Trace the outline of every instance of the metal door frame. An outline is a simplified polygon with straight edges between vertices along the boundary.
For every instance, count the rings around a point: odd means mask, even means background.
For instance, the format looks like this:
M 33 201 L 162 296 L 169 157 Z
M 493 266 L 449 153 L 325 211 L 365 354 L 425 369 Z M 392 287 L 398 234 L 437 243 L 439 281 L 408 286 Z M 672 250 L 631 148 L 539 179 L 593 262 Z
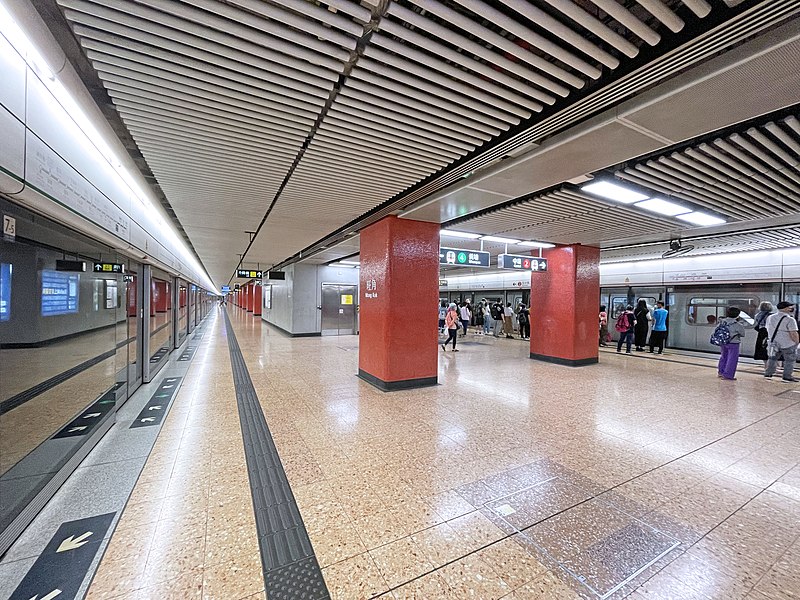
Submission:
M 127 387 L 129 398 L 134 391 L 140 387 L 144 381 L 144 358 L 143 347 L 144 321 L 143 317 L 144 313 L 143 301 L 144 295 L 144 265 L 136 263 L 137 267 L 135 280 L 126 283 L 126 307 L 125 305 L 126 323 L 128 318 L 127 293 L 127 286 L 134 285 L 136 289 L 134 291 L 136 302 L 136 311 L 134 316 L 136 324 L 135 328 L 136 350 L 135 364 L 136 378 L 131 382 L 130 375 L 130 343 L 127 344 L 128 352 L 128 366 L 127 370 L 128 376 Z
M 359 287 L 357 283 L 325 282 L 320 283 L 320 332 L 322 336 L 357 335 L 359 328 L 359 310 L 358 312 Z M 322 325 L 323 311 L 323 290 L 325 286 L 334 286 L 338 289 L 337 296 L 341 296 L 341 287 L 355 288 L 353 296 L 354 301 L 353 306 L 354 313 L 353 326 L 352 330 L 348 330 L 348 333 L 341 333 L 342 329 L 340 319 L 337 318 L 337 324 L 336 333 L 323 333 L 326 331 L 334 331 L 331 329 L 323 329 Z M 337 307 L 341 305 L 339 301 Z

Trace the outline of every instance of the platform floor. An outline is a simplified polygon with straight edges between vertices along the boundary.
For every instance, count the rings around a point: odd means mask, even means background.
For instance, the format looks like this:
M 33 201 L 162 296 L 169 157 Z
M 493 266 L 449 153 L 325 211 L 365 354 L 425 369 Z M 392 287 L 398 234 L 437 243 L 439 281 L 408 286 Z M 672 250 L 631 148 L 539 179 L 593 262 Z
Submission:
M 800 597 L 800 389 L 744 371 L 736 382 L 721 381 L 702 359 L 652 360 L 602 353 L 600 364 L 576 369 L 530 361 L 526 344 L 505 339 L 465 340 L 458 353 L 440 353 L 439 386 L 384 394 L 357 378 L 358 337 L 290 338 L 234 307 L 227 307 L 235 333 L 332 598 L 508 599 L 615 598 L 748 598 L 760 600 Z M 204 358 L 193 363 L 118 525 L 88 593 L 88 599 L 215 598 L 230 600 L 267 597 L 223 317 L 210 314 Z

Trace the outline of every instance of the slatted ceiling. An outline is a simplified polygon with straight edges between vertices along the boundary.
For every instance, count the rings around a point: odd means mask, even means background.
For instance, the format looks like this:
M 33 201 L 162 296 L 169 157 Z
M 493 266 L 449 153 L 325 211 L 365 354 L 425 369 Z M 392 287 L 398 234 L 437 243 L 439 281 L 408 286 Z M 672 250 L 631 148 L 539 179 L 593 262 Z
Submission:
M 696 247 L 688 256 L 697 256 L 737 252 L 794 248 L 800 246 L 800 228 L 788 228 L 788 229 L 732 234 L 718 236 L 708 239 L 691 239 L 686 242 Z M 668 243 L 664 243 L 626 248 L 618 248 L 601 250 L 601 263 L 615 263 L 637 260 L 660 259 L 663 252 L 669 249 Z
M 277 262 L 492 140 L 547 106 L 569 105 L 572 93 L 638 55 L 641 44 L 657 45 L 669 34 L 663 23 L 674 22 L 676 10 L 704 11 L 704 0 L 689 0 L 684 8 L 675 1 L 654 17 L 639 4 L 614 0 L 507 0 L 489 5 L 483 0 L 403 0 L 387 3 L 332 0 L 321 5 L 303 0 L 57 0 L 157 179 L 163 176 L 177 215 L 234 204 L 244 178 L 262 214 L 275 201 L 263 233 L 269 240 L 255 245 L 248 261 Z M 307 206 L 329 217 L 311 226 L 269 228 L 269 220 L 302 216 Z M 223 261 L 212 251 L 206 257 L 216 265 L 238 260 L 231 250 Z M 207 187 L 204 194 L 184 193 L 182 186 L 194 191 L 193 180 Z
M 690 201 L 697 205 L 738 220 L 748 220 L 799 213 L 800 206 L 800 123 L 794 115 L 781 120 L 769 122 L 741 133 L 736 133 L 659 157 L 626 167 L 616 173 L 618 177 L 653 189 L 676 198 Z

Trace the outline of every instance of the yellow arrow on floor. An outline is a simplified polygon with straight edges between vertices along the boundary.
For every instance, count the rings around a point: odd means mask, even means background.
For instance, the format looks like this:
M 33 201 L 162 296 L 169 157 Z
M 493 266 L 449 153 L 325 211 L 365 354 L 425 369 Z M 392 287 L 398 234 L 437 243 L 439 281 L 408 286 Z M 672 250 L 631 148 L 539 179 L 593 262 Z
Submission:
M 73 536 L 71 536 L 62 541 L 56 552 L 62 552 L 70 550 L 76 549 L 87 543 L 86 539 L 94 533 L 89 531 L 76 538 Z

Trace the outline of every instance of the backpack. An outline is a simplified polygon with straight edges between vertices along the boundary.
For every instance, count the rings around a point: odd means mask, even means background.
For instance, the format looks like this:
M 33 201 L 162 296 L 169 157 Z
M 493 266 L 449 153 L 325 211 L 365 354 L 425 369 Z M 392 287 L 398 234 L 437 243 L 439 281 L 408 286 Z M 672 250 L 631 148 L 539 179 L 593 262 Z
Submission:
M 713 345 L 720 346 L 730 343 L 731 338 L 731 334 L 728 323 L 722 320 L 716 327 L 710 338 L 709 342 Z
M 628 331 L 629 327 L 630 327 L 628 313 L 623 311 L 618 317 L 615 324 L 615 330 L 620 333 Z
M 525 313 L 521 311 L 518 315 L 518 321 L 521 325 L 525 325 L 527 322 L 527 317 Z

